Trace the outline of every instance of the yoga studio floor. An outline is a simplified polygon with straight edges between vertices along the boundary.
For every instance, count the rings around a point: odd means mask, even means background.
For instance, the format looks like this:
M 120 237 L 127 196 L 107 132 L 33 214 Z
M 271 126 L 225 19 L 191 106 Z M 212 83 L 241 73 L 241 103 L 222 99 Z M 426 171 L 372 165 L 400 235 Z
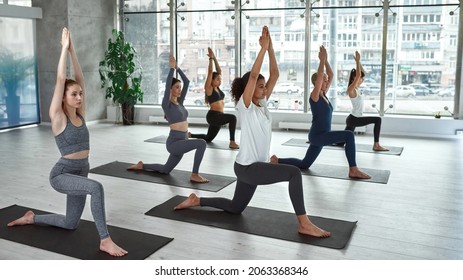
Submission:
M 186 196 L 193 191 L 200 196 L 220 196 L 232 198 L 235 182 L 216 192 L 197 190 L 94 174 L 90 172 L 89 177 L 103 183 L 105 190 L 106 212 L 109 225 L 175 239 L 147 258 L 149 259 L 290 259 L 329 260 L 350 259 L 354 260 L 463 259 L 463 162 L 463 138 L 390 137 L 384 136 L 380 139 L 383 145 L 404 147 L 401 156 L 358 152 L 357 161 L 359 167 L 391 171 L 387 184 L 309 176 L 303 175 L 305 205 L 309 215 L 358 222 L 345 249 L 333 249 L 247 234 L 239 232 L 144 215 L 147 211 L 177 195 Z M 56 213 L 64 213 L 65 197 L 51 188 L 48 179 L 49 172 L 59 156 L 49 125 L 41 125 L 22 129 L 0 133 L 0 179 L 0 209 L 15 204 Z M 96 167 L 115 161 L 134 163 L 138 161 L 164 163 L 168 155 L 164 144 L 150 143 L 143 140 L 162 135 L 168 135 L 168 126 L 144 125 L 125 126 L 107 123 L 89 124 L 91 139 L 90 167 Z M 294 212 L 288 196 L 287 183 L 259 186 L 249 206 L 288 212 Z M 233 164 L 237 151 L 207 148 L 200 172 L 234 177 Z M 0 239 L 0 259 L 71 259 L 66 256 Z M 274 130 L 271 151 L 279 156 L 304 157 L 306 148 L 281 145 L 292 138 L 306 138 L 305 132 Z M 315 163 L 345 166 L 347 171 L 347 163 L 343 150 L 324 149 Z M 193 152 L 185 156 L 176 169 L 190 171 L 192 167 Z M 372 144 L 372 134 L 355 136 L 358 143 Z M 93 221 L 88 200 L 82 219 Z M 217 140 L 228 140 L 228 129 L 222 129 Z M 190 132 L 205 132 L 207 127 L 191 127 Z M 297 231 L 295 227 L 287 231 Z

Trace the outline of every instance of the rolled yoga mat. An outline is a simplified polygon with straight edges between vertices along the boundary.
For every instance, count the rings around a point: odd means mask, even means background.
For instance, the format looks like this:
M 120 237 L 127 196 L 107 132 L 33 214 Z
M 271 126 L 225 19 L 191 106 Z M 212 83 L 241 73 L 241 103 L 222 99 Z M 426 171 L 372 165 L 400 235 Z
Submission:
M 191 171 L 174 170 L 169 174 L 163 174 L 158 172 L 142 170 L 126 170 L 133 163 L 115 161 L 104 165 L 93 168 L 89 171 L 91 173 L 116 177 L 135 180 L 156 183 L 179 187 L 189 188 L 193 189 L 216 192 L 236 181 L 236 177 L 232 177 L 210 174 L 200 172 L 202 175 L 210 181 L 207 183 L 195 183 L 190 181 Z
M 172 209 L 186 198 L 182 196 L 176 196 L 150 210 L 144 214 L 167 219 L 214 227 L 256 235 L 307 244 L 337 249 L 343 249 L 350 239 L 352 232 L 356 225 L 356 221 L 352 222 L 313 216 L 309 216 L 310 220 L 319 227 L 331 232 L 330 238 L 317 238 L 297 233 L 298 225 L 296 214 L 291 213 L 252 207 L 248 206 L 241 215 L 231 214 L 218 209 L 207 207 L 197 207 L 179 210 Z
M 36 214 L 51 214 L 48 212 L 16 205 L 12 205 L 0 210 L 0 238 L 64 255 L 79 259 L 90 260 L 109 260 L 113 259 L 130 260 L 143 260 L 173 240 L 172 238 L 155 235 L 108 225 L 108 230 L 113 241 L 130 253 L 122 257 L 113 257 L 106 253 L 99 250 L 100 239 L 94 222 L 84 220 L 80 220 L 79 227 L 75 230 L 69 230 L 51 226 L 31 225 L 27 225 L 8 227 L 8 223 L 24 215 L 27 210 L 31 210 Z

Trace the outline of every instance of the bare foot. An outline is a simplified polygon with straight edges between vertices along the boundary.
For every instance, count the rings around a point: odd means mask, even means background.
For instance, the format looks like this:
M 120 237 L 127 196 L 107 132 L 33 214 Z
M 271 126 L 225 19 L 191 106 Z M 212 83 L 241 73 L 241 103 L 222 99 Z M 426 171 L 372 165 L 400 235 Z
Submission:
M 380 145 L 378 144 L 380 143 L 375 143 L 373 147 L 373 150 L 376 151 L 389 151 L 389 149 L 385 148 Z
M 7 224 L 7 226 L 11 227 L 12 226 L 23 225 L 34 224 L 34 218 L 35 214 L 30 210 L 28 210 L 23 216 Z
M 275 164 L 278 163 L 278 157 L 276 155 L 272 155 L 270 159 L 270 162 Z
M 100 245 L 100 250 L 106 252 L 112 256 L 114 256 L 118 257 L 126 255 L 128 252 L 120 247 L 116 244 L 114 243 L 110 237 L 101 240 Z
M 182 202 L 176 206 L 175 205 L 174 210 L 178 210 L 192 207 L 201 205 L 200 204 L 200 199 L 196 194 L 192 193 L 189 197 Z
M 234 141 L 230 141 L 229 148 L 232 149 L 239 149 L 239 145 Z
M 191 178 L 190 176 L 190 181 L 196 183 L 208 183 L 209 181 L 209 180 L 201 176 L 197 173 L 192 173 Z
M 369 179 L 372 177 L 367 174 L 361 171 L 356 167 L 350 167 L 349 170 L 349 176 L 350 178 L 361 179 Z
M 142 170 L 143 168 L 143 162 L 141 161 L 140 160 L 137 164 L 129 166 L 127 169 L 128 170 Z
M 307 215 L 302 215 L 298 216 L 299 225 L 298 232 L 301 234 L 309 235 L 311 236 L 324 238 L 328 237 L 332 234 L 331 233 L 320 228 L 315 225 L 308 219 Z

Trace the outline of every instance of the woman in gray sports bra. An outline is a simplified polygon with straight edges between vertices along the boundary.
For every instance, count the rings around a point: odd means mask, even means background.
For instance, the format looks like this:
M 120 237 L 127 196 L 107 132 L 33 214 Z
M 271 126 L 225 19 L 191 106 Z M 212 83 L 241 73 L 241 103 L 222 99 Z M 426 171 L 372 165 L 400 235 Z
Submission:
M 188 139 L 188 121 L 187 123 L 188 112 L 183 105 L 189 84 L 189 80 L 183 72 L 177 65 L 175 58 L 171 55 L 169 60 L 170 70 L 166 82 L 166 87 L 162 104 L 163 111 L 170 127 L 170 132 L 166 142 L 166 146 L 167 150 L 170 154 L 166 164 L 159 164 L 155 163 L 147 164 L 140 161 L 136 164 L 128 167 L 127 170 L 145 170 L 159 172 L 165 174 L 169 174 L 178 164 L 181 160 L 184 154 L 193 150 L 196 150 L 194 158 L 194 162 L 190 181 L 196 183 L 207 183 L 210 181 L 199 174 L 199 169 L 206 147 L 206 141 L 202 139 Z M 179 79 L 172 77 L 175 69 L 181 77 L 184 83 L 183 88 Z
M 9 223 L 8 226 L 14 226 L 30 224 L 48 225 L 72 230 L 77 228 L 84 209 L 87 195 L 91 196 L 91 210 L 100 238 L 100 244 L 99 249 L 113 256 L 122 256 L 129 253 L 114 243 L 109 235 L 106 223 L 104 201 L 104 192 L 102 184 L 94 180 L 87 178 L 89 170 L 89 134 L 84 120 L 85 110 L 84 77 L 67 28 L 63 28 L 61 39 L 62 48 L 57 71 L 57 79 L 49 111 L 53 133 L 58 147 L 62 156 L 52 169 L 49 178 L 52 187 L 57 191 L 66 195 L 66 215 L 57 214 L 37 215 L 29 210 L 20 218 Z M 75 80 L 66 79 L 66 65 L 68 51 L 71 58 Z

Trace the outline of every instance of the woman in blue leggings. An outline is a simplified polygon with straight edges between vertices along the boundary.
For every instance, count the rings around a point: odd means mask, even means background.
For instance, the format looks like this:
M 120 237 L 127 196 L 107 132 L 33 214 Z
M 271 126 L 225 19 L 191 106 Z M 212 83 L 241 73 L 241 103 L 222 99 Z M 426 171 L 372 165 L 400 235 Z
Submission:
M 188 112 L 183 105 L 189 84 L 189 80 L 177 65 L 175 58 L 171 55 L 169 60 L 170 70 L 166 82 L 166 87 L 162 103 L 162 107 L 170 127 L 170 132 L 166 142 L 166 146 L 167 150 L 170 154 L 166 164 L 146 164 L 141 161 L 134 165 L 128 167 L 129 170 L 146 170 L 169 174 L 175 168 L 182 158 L 184 154 L 196 149 L 192 173 L 190 180 L 196 183 L 206 183 L 210 181 L 199 174 L 199 167 L 203 157 L 206 147 L 206 141 L 203 139 L 188 139 L 188 121 L 187 123 Z M 181 81 L 173 77 L 175 68 L 180 75 L 184 83 L 183 90 L 182 88 Z
M 271 115 L 266 106 L 266 102 L 271 94 L 278 78 L 279 72 L 273 47 L 268 29 L 264 27 L 259 41 L 261 48 L 253 65 L 251 71 L 233 81 L 232 88 L 232 93 L 241 122 L 241 146 L 234 165 L 234 170 L 237 177 L 237 181 L 234 195 L 232 199 L 217 197 L 198 197 L 194 193 L 174 208 L 177 210 L 197 206 L 206 206 L 218 208 L 233 214 L 240 214 L 248 205 L 259 185 L 265 185 L 287 181 L 289 194 L 298 222 L 298 233 L 320 237 L 329 237 L 330 233 L 314 225 L 307 216 L 304 204 L 301 171 L 294 166 L 281 164 L 273 164 L 269 162 L 269 155 L 272 127 Z M 263 76 L 259 74 L 266 52 L 268 51 L 270 76 L 267 82 Z
M 104 251 L 113 256 L 123 256 L 128 252 L 115 244 L 110 237 L 106 224 L 103 186 L 97 181 L 87 178 L 89 170 L 89 133 L 84 120 L 85 110 L 85 104 L 84 77 L 68 31 L 65 27 L 62 32 L 61 41 L 62 48 L 57 71 L 57 79 L 49 111 L 52 129 L 58 147 L 62 156 L 50 172 L 49 180 L 55 190 L 66 195 L 66 215 L 53 214 L 35 215 L 31 210 L 27 211 L 23 217 L 9 223 L 8 226 L 13 226 L 31 224 L 49 225 L 72 230 L 77 228 L 86 202 L 86 196 L 90 195 L 91 210 L 100 239 L 100 250 Z M 75 80 L 66 79 L 66 64 L 68 51 L 69 52 L 75 75 Z
M 368 179 L 371 177 L 358 169 L 356 164 L 354 135 L 352 131 L 331 131 L 331 125 L 333 108 L 326 95 L 329 89 L 333 77 L 333 73 L 327 58 L 327 50 L 321 45 L 319 55 L 320 63 L 317 72 L 312 75 L 311 80 L 314 86 L 309 101 L 313 117 L 312 121 L 312 125 L 309 132 L 309 140 L 310 144 L 305 156 L 302 160 L 295 158 L 278 158 L 275 154 L 271 158 L 271 163 L 280 163 L 293 165 L 303 169 L 308 169 L 316 159 L 324 146 L 342 142 L 346 143 L 345 152 L 349 165 L 349 178 Z M 325 74 L 325 67 L 327 74 Z

